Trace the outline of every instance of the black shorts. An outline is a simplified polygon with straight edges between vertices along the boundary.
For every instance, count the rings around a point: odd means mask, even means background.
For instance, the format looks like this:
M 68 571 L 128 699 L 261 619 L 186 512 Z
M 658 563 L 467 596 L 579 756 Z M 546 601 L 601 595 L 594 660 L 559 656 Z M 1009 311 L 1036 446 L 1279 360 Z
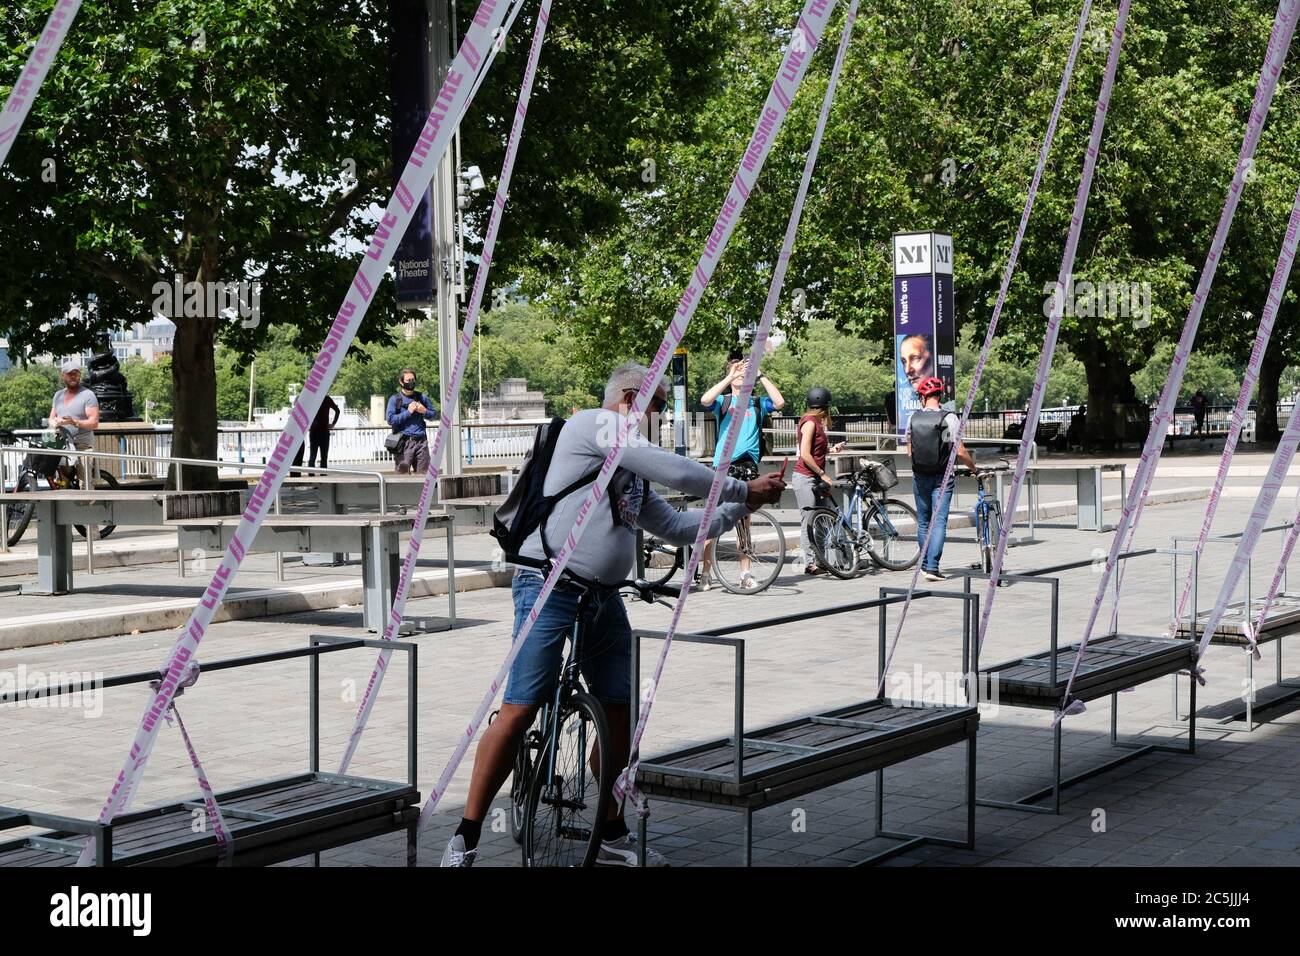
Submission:
M 759 474 L 758 463 L 748 458 L 744 458 L 732 462 L 728 470 L 728 475 L 733 478 L 744 481 L 750 481 L 756 479 Z

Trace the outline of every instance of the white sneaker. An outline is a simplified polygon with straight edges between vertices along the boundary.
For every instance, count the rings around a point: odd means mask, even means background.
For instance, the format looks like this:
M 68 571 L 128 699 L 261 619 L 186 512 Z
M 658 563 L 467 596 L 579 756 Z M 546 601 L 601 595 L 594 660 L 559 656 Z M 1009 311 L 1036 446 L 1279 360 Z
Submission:
M 928 571 L 928 570 L 923 572 L 923 576 L 927 582 L 934 582 L 946 580 L 948 576 L 939 570 Z
M 751 589 L 755 587 L 756 583 L 753 574 L 750 572 L 745 572 L 741 575 L 740 584 L 741 589 Z
M 466 850 L 463 836 L 456 834 L 449 842 L 442 858 L 440 867 L 462 867 L 467 868 L 472 867 L 477 857 L 477 849 L 471 850 Z
M 602 841 L 595 862 L 597 866 L 615 866 L 638 867 L 638 841 L 635 835 L 629 833 L 615 841 Z M 665 867 L 670 865 L 665 856 L 653 848 L 645 847 L 646 867 Z

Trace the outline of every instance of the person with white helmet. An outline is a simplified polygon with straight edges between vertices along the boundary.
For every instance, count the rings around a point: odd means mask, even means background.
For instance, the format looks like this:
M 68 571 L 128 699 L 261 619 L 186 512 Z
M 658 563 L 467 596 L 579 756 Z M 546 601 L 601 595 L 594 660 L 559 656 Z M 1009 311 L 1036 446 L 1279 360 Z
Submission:
M 48 419 L 50 427 L 59 431 L 76 450 L 91 451 L 94 445 L 93 433 L 100 425 L 100 412 L 98 399 L 93 391 L 81 384 L 81 363 L 79 358 L 68 358 L 61 364 L 61 380 L 64 386 L 54 394 Z M 75 465 L 83 488 L 88 488 L 88 459 L 82 456 L 76 456 Z

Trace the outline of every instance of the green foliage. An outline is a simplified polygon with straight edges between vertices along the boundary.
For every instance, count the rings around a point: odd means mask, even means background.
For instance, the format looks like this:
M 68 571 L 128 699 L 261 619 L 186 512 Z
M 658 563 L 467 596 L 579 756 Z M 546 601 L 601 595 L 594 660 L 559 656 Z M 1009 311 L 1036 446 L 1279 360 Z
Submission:
M 215 409 L 219 418 L 245 418 L 248 392 L 232 384 L 258 346 L 270 343 L 271 361 L 257 371 L 259 401 L 278 406 L 301 367 L 278 361 L 274 329 L 294 329 L 296 349 L 309 353 L 318 348 L 358 264 L 357 246 L 373 232 L 372 204 L 385 202 L 392 186 L 388 4 L 379 0 L 333 3 L 322 0 L 86 0 L 0 177 L 0 325 L 18 351 L 76 351 L 110 328 L 144 318 L 158 281 L 261 279 L 261 322 L 256 330 L 220 322 L 221 359 Z M 640 157 L 660 155 L 710 88 L 725 37 L 719 0 L 663 0 L 654 4 L 568 0 L 555 8 L 497 260 L 539 261 L 544 248 L 576 248 L 623 217 L 620 194 L 636 179 Z M 462 154 L 491 178 L 500 167 L 533 17 L 524 13 L 463 128 Z M 54 0 L 30 0 L 0 17 L 0 85 L 17 77 Z M 418 366 L 425 386 L 437 383 L 427 344 L 405 343 L 352 366 L 348 393 L 387 392 L 400 364 Z M 359 342 L 391 342 L 398 322 L 391 283 L 382 283 L 359 333 Z M 95 292 L 102 305 L 96 318 L 63 322 L 70 305 Z M 493 192 L 489 188 L 466 211 L 471 234 L 482 234 Z M 182 390 L 207 371 L 183 367 L 194 353 L 177 348 L 176 383 Z M 178 431 L 215 425 L 212 409 L 177 423 Z M 478 4 L 462 3 L 459 11 L 467 21 Z
M 1212 405 L 1231 405 L 1237 402 L 1245 368 L 1235 366 L 1223 355 L 1194 352 L 1189 359 L 1177 404 L 1187 404 L 1198 389 L 1203 390 Z M 1138 398 L 1153 405 L 1167 381 L 1173 357 L 1174 344 L 1168 342 L 1160 344 L 1149 362 L 1133 376 Z
M 154 420 L 171 418 L 173 413 L 173 395 L 171 361 L 171 356 L 161 356 L 152 365 L 140 357 L 132 356 L 121 363 L 121 370 L 127 381 L 128 389 L 133 398 L 137 417 Z M 148 401 L 154 403 L 152 407 L 147 406 Z
M 889 237 L 897 231 L 939 227 L 955 235 L 958 323 L 984 335 L 1079 14 L 1075 0 L 939 0 L 925 5 L 875 0 L 863 5 L 809 196 L 778 319 L 793 338 L 818 317 L 860 337 L 868 350 L 885 348 L 893 319 Z M 1093 389 L 1129 385 L 1129 376 L 1181 328 L 1233 171 L 1275 7 L 1265 1 L 1190 0 L 1162 3 L 1134 3 L 1075 267 L 1075 280 L 1150 285 L 1150 323 L 1130 314 L 1065 318 L 1060 341 L 1092 372 Z M 526 291 L 564 306 L 584 364 L 611 354 L 652 355 L 714 221 L 797 15 L 799 0 L 749 4 L 734 0 L 724 77 L 682 138 L 658 164 L 658 182 L 628 196 L 623 222 L 558 265 L 522 273 Z M 837 12 L 687 336 L 691 351 L 726 349 L 741 328 L 759 318 L 825 85 L 843 16 Z M 1044 288 L 1056 278 L 1118 4 L 1096 3 L 1002 321 L 1002 362 L 1033 367 L 1045 331 Z M 1202 324 L 1199 347 L 1242 359 L 1249 348 L 1300 169 L 1294 145 L 1300 137 L 1300 101 L 1280 87 Z M 1278 322 L 1278 340 L 1300 338 L 1292 291 Z M 1069 361 L 1072 377 L 1050 391 L 1080 399 L 1087 390 Z M 801 288 L 811 311 L 795 313 L 791 306 Z
M 25 368 L 14 368 L 0 376 L 0 427 L 13 429 L 22 428 L 38 428 L 50 411 L 54 393 L 61 387 L 57 370 L 51 365 L 35 365 Z

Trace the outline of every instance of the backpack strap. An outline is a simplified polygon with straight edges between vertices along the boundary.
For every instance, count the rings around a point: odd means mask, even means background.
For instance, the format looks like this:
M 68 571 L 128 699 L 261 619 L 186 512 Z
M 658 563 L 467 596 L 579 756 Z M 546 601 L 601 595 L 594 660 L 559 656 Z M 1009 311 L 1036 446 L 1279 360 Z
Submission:
M 546 524 L 555 506 L 560 500 L 593 483 L 599 476 L 602 467 L 597 467 L 573 482 L 555 494 L 544 497 L 544 506 L 542 515 L 538 525 L 540 539 L 544 552 L 548 558 L 553 558 L 554 554 L 546 539 Z

